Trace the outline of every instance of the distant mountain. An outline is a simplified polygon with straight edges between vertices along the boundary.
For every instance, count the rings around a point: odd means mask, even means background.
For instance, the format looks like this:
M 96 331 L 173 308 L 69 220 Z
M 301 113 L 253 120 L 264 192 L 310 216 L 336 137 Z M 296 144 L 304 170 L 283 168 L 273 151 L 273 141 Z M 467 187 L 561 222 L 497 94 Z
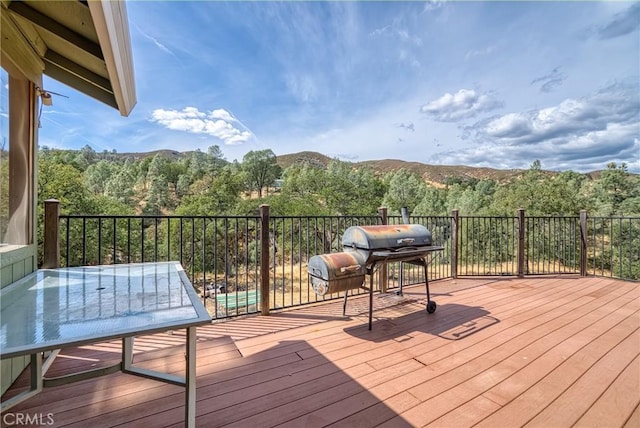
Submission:
M 419 175 L 426 181 L 435 185 L 454 181 L 464 181 L 472 179 L 490 179 L 501 182 L 506 181 L 526 171 L 519 169 L 504 170 L 481 167 L 437 165 L 431 165 L 418 162 L 411 162 L 394 159 L 385 159 L 359 162 L 353 162 L 354 167 L 365 166 L 381 174 L 403 169 L 409 170 Z M 306 151 L 302 152 L 278 156 L 276 161 L 284 169 L 293 164 L 306 163 L 321 167 L 326 167 L 332 158 L 316 152 Z

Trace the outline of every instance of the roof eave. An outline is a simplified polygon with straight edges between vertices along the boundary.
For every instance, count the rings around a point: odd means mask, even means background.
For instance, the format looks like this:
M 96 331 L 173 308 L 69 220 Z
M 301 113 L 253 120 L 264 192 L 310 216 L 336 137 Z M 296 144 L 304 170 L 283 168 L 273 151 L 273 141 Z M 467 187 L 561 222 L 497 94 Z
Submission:
M 136 96 L 131 45 L 126 9 L 123 1 L 88 0 L 88 4 L 103 54 L 117 107 L 122 116 L 128 116 L 137 102 Z

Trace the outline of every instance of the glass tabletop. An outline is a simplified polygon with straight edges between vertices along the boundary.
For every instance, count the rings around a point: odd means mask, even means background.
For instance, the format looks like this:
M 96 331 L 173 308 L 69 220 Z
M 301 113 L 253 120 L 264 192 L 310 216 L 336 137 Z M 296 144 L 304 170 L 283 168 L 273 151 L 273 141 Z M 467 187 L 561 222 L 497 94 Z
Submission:
M 145 334 L 207 323 L 211 320 L 178 261 L 154 263 L 127 264 L 39 270 L 0 291 L 0 353 L 3 358 L 115 338 Z

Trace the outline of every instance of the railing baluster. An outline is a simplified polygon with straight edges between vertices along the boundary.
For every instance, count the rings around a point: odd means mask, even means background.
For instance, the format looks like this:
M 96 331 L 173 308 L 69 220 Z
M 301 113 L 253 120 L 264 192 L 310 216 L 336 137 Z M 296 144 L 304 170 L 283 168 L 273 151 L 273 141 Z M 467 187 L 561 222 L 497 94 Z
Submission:
M 178 230 L 179 240 L 178 244 L 179 248 L 179 260 L 182 265 L 183 263 L 183 247 L 184 243 L 183 238 L 183 219 L 184 218 L 180 217 L 179 222 L 179 232 Z
M 191 275 L 191 279 L 193 282 L 195 275 L 195 263 L 196 265 L 195 258 L 195 224 L 196 218 L 192 216 L 191 221 L 191 250 L 190 255 Z
M 145 261 L 145 224 L 144 226 L 145 217 L 141 218 L 141 231 L 140 229 L 141 235 L 141 262 L 144 263 Z
M 204 216 L 202 219 L 202 274 L 203 276 L 202 281 L 202 285 L 204 291 L 207 283 L 206 278 L 206 272 L 207 270 L 206 263 L 206 219 Z
M 83 236 L 82 245 L 82 265 L 86 265 L 86 217 L 83 217 L 82 222 L 82 238 Z
M 98 255 L 97 264 L 100 265 L 102 264 L 102 217 L 98 217 Z
M 153 261 L 156 262 L 158 261 L 158 236 L 159 238 L 158 232 L 158 228 L 159 218 L 155 216 L 154 221 L 154 257 Z
M 65 235 L 66 243 L 65 266 L 67 267 L 71 266 L 70 259 L 70 238 L 71 218 L 66 218 L 66 233 Z
M 168 261 L 172 260 L 171 257 L 171 229 L 170 222 L 171 218 L 167 216 L 166 220 L 167 232 L 167 252 L 166 261 Z
M 116 217 L 114 217 L 113 220 L 113 231 L 112 229 L 113 235 L 113 253 L 112 255 L 113 263 L 117 263 L 117 257 L 116 259 L 117 249 L 117 243 L 116 239 L 117 239 Z

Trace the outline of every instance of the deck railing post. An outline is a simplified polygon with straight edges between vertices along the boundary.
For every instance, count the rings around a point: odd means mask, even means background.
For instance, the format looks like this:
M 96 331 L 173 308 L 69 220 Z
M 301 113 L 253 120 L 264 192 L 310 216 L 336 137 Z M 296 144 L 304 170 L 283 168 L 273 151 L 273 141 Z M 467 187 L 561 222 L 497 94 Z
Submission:
M 587 210 L 581 210 L 580 213 L 580 276 L 587 276 L 587 239 L 588 235 L 587 224 Z
M 388 286 L 388 271 L 386 263 L 382 263 L 379 271 L 380 279 L 380 291 L 386 294 Z M 378 212 L 380 216 L 382 225 L 388 225 L 388 211 L 387 207 L 379 207 Z
M 452 222 L 451 241 L 452 239 L 451 248 L 451 275 L 454 280 L 458 277 L 458 269 L 459 247 L 459 210 L 455 208 L 452 212 Z
M 261 311 L 262 315 L 269 315 L 270 306 L 269 295 L 269 271 L 270 249 L 270 237 L 269 233 L 270 221 L 269 205 L 263 203 L 259 208 L 261 225 L 260 230 L 260 244 L 261 248 L 260 255 L 260 281 Z
M 56 268 L 60 267 L 60 253 L 59 230 L 59 201 L 54 199 L 49 199 L 44 201 L 44 240 L 43 245 L 44 251 L 42 268 Z
M 518 225 L 518 240 L 517 259 L 518 277 L 523 279 L 525 272 L 525 265 L 526 261 L 525 256 L 525 238 L 526 234 L 525 219 L 525 209 L 517 209 Z

